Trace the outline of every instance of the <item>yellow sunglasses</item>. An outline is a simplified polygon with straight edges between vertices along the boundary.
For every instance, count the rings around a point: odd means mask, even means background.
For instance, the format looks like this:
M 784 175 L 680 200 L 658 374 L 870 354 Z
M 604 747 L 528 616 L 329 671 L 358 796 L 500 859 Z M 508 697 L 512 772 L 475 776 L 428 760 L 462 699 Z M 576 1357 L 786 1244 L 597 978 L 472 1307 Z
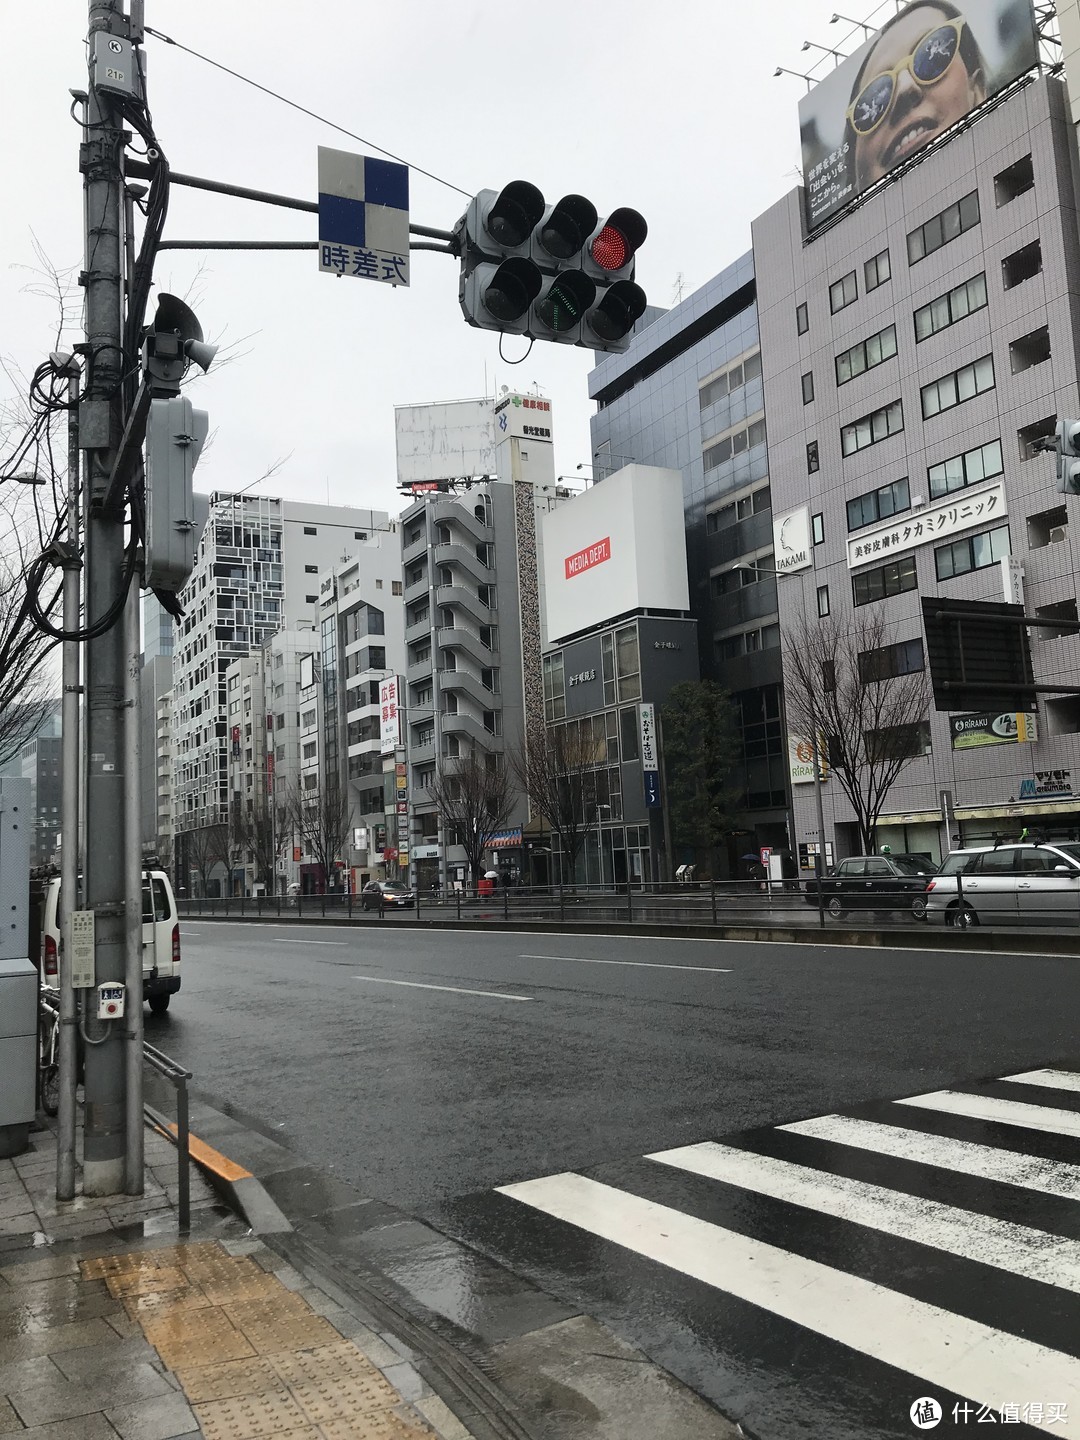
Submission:
M 900 75 L 906 70 L 921 88 L 930 88 L 944 77 L 960 49 L 960 38 L 966 23 L 962 18 L 947 21 L 933 28 L 921 39 L 911 53 L 891 68 L 873 77 L 864 87 L 846 111 L 848 123 L 857 135 L 866 136 L 874 132 L 887 117 L 893 105 Z

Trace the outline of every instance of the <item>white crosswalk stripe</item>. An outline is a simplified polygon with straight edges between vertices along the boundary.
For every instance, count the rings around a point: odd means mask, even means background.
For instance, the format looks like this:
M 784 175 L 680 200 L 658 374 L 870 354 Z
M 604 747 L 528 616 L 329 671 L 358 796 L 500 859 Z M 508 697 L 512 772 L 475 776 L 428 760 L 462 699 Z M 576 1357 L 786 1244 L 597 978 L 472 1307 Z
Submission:
M 1080 1092 L 1080 1072 L 1040 1068 L 1001 1077 L 990 1092 L 942 1090 L 868 1107 L 872 1116 L 833 1114 L 714 1141 L 655 1151 L 637 1161 L 598 1166 L 591 1174 L 565 1173 L 503 1185 L 494 1193 L 663 1270 L 697 1287 L 682 1304 L 702 1306 L 712 1343 L 738 1353 L 736 1367 L 754 1363 L 738 1350 L 747 1328 L 723 1317 L 731 1313 L 700 1298 L 712 1291 L 836 1344 L 839 1376 L 845 1349 L 862 1357 L 908 1377 L 896 1397 L 945 1392 L 991 1410 L 995 1420 L 1023 1421 L 1021 1402 L 1037 1401 L 1054 1414 L 1051 1434 L 1080 1439 L 1080 1208 L 1080 1109 L 1065 1108 Z M 1034 1087 L 1060 1092 L 1061 1104 L 1041 1104 L 1030 1095 Z M 792 1381 L 783 1363 L 775 1370 L 778 1392 Z M 866 1435 L 895 1433 L 867 1423 Z M 1002 1094 L 1006 1085 L 1017 1085 L 1017 1099 Z M 604 1271 L 609 1290 L 614 1260 Z

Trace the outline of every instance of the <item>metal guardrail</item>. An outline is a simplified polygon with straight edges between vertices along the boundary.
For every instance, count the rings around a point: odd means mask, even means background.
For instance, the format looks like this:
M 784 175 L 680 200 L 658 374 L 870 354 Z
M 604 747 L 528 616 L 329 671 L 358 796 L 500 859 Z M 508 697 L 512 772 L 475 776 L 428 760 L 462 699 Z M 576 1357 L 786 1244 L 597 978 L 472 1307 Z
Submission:
M 180 1233 L 188 1233 L 190 1229 L 190 1161 L 189 1104 L 187 1082 L 193 1077 L 191 1073 L 151 1044 L 144 1042 L 143 1052 L 144 1062 L 175 1087 L 176 1093 L 176 1137 L 178 1157 L 178 1216 Z M 171 1134 L 172 1125 L 150 1105 L 144 1103 L 144 1112 L 158 1129 L 167 1135 Z
M 383 912 L 359 895 L 333 893 L 321 895 L 187 898 L 177 901 L 180 917 L 221 918 L 336 918 L 357 921 L 391 920 L 399 915 L 436 922 L 491 920 L 567 921 L 573 919 L 630 923 L 711 926 L 750 924 L 799 925 L 865 925 L 878 929 L 881 912 L 899 912 L 907 920 L 915 922 L 914 906 L 922 892 L 876 893 L 873 909 L 861 897 L 832 914 L 819 912 L 814 882 L 776 881 L 709 882 L 523 887 L 495 885 L 491 891 L 468 887 L 447 892 L 419 891 L 409 907 L 385 905 Z

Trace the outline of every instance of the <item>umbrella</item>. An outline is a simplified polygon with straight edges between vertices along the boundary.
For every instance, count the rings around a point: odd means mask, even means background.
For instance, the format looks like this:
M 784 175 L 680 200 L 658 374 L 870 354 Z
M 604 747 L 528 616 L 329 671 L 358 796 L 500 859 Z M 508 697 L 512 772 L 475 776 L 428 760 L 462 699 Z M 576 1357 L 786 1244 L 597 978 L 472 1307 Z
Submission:
M 749 853 L 745 854 L 740 858 L 744 861 L 760 861 L 760 854 L 756 853 Z

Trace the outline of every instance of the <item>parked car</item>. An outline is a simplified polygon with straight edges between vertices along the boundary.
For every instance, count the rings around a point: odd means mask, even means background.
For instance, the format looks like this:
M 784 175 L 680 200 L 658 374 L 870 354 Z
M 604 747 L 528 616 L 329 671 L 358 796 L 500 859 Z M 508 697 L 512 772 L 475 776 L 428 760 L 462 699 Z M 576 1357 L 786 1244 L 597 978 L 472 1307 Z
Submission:
M 143 997 L 155 1014 L 164 1013 L 169 1007 L 171 996 L 181 988 L 180 964 L 181 956 L 179 919 L 174 895 L 167 873 L 155 868 L 143 871 L 142 911 L 143 975 Z M 61 887 L 59 875 L 53 875 L 46 883 L 42 913 L 41 976 L 44 986 L 58 986 L 58 961 L 61 939 Z
M 929 922 L 968 928 L 980 924 L 1077 926 L 1080 922 L 1080 844 L 1069 842 L 1039 843 L 1032 842 L 972 848 L 949 852 L 938 874 L 927 884 L 926 917 Z
M 413 891 L 397 882 L 371 881 L 362 888 L 361 895 L 362 908 L 366 911 L 373 909 L 394 907 L 410 908 L 415 905 L 415 896 Z
M 925 886 L 938 868 L 922 856 L 890 854 L 873 856 L 852 856 L 841 861 L 822 878 L 821 887 L 830 916 L 838 919 L 854 909 L 907 910 L 917 919 L 925 918 Z M 815 878 L 806 882 L 805 899 L 812 906 L 818 903 L 818 882 Z

